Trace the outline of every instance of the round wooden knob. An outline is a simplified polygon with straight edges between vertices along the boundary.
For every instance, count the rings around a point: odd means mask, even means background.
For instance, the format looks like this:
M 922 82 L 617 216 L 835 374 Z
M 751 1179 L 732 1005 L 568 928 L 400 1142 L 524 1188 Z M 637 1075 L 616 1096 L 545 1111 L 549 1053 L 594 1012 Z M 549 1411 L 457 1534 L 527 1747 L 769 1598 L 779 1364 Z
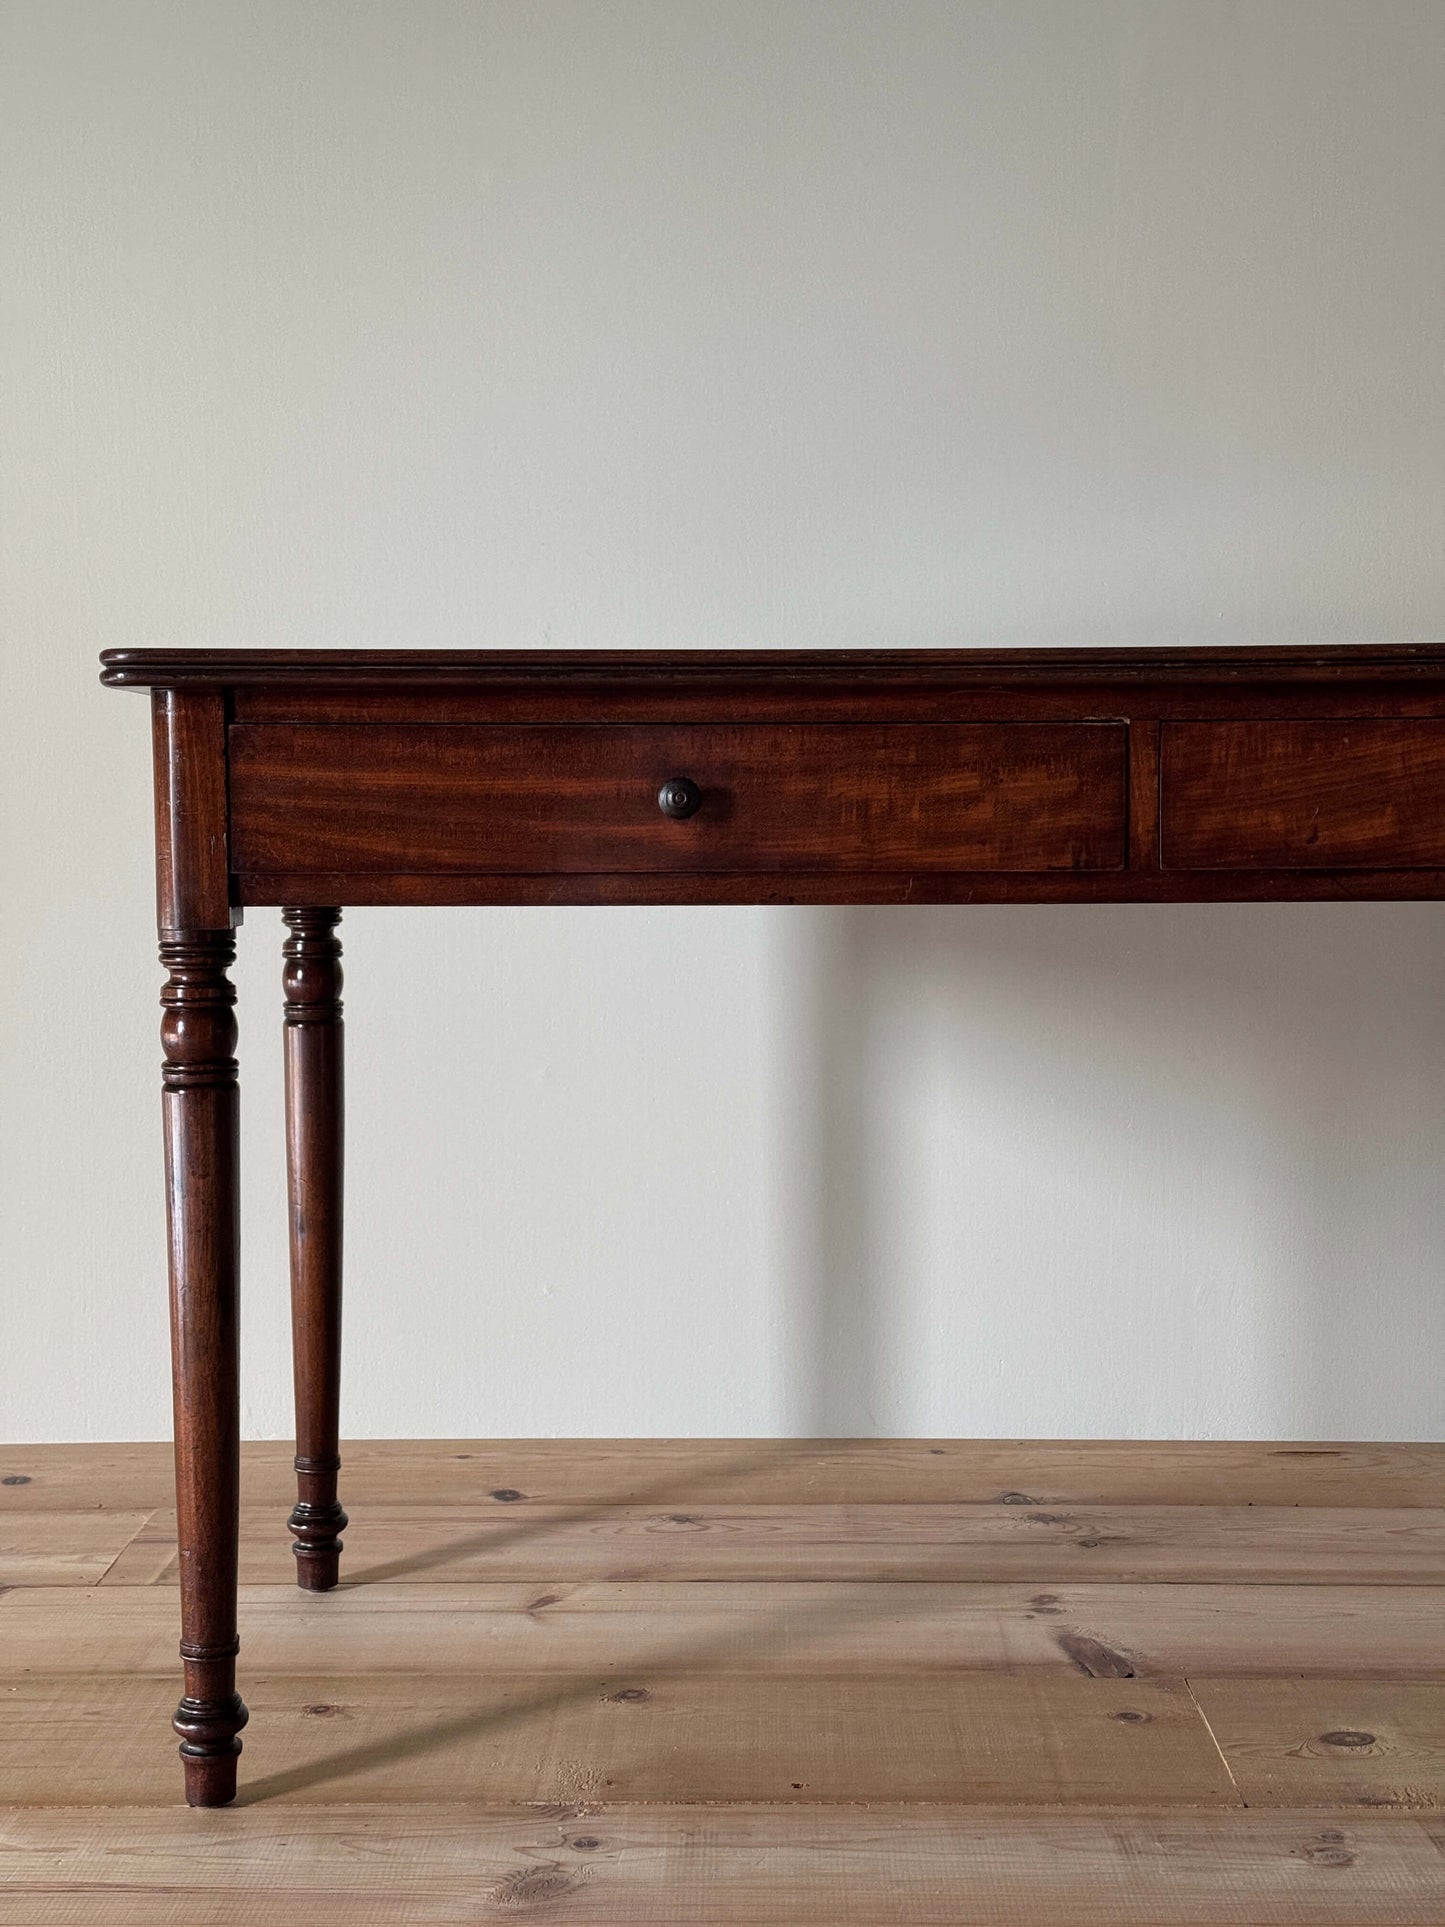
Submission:
M 698 786 L 686 777 L 675 777 L 664 782 L 658 793 L 658 805 L 663 814 L 671 819 L 680 820 L 689 818 L 701 808 L 702 794 Z

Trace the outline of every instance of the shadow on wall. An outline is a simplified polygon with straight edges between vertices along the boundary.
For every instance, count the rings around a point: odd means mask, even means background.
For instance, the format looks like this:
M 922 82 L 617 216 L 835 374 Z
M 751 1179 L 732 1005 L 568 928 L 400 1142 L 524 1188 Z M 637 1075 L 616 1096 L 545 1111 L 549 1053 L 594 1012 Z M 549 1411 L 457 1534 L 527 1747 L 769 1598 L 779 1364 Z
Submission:
M 1439 1255 L 1445 1235 L 1445 1010 L 1439 993 L 1445 917 L 1440 905 L 932 907 L 793 910 L 776 920 L 782 1101 L 775 1153 L 775 1214 L 792 1311 L 792 1429 L 800 1435 L 1014 1434 L 1023 1406 L 1058 1414 L 1036 1434 L 1104 1433 L 1113 1436 L 1433 1436 L 1445 1421 L 1436 1367 L 1445 1330 Z

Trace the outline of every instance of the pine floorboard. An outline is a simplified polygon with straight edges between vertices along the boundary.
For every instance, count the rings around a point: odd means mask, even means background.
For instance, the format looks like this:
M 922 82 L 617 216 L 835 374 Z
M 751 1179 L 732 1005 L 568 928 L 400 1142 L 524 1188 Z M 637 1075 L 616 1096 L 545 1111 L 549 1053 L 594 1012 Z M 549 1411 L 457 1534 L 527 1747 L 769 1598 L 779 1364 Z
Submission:
M 491 1508 L 383 1503 L 357 1508 L 346 1538 L 349 1582 L 517 1580 L 543 1585 L 588 1579 L 630 1581 L 784 1580 L 804 1572 L 819 1579 L 917 1581 L 1024 1579 L 1052 1588 L 1087 1578 L 1179 1583 L 1228 1581 L 1445 1586 L 1445 1508 L 1150 1506 L 1089 1506 L 1061 1510 L 961 1503 L 733 1505 L 694 1502 L 685 1509 L 519 1504 Z M 175 1512 L 169 1508 L 152 1513 L 103 1576 L 105 1585 L 150 1585 L 175 1581 Z M 241 1513 L 240 1570 L 244 1585 L 288 1583 L 295 1566 L 275 1507 L 246 1506 Z
M 49 1510 L 10 1511 L 0 1503 L 0 1586 L 90 1587 L 102 1580 L 120 1555 L 134 1542 L 151 1515 L 134 1509 L 84 1513 Z
M 236 1808 L 188 1813 L 167 1723 L 178 1675 L 169 1450 L 149 1445 L 0 1449 L 0 1927 L 276 1927 L 514 1920 L 732 1927 L 976 1923 L 978 1927 L 1442 1927 L 1445 1885 L 1445 1447 L 1422 1445 L 676 1441 L 376 1441 L 346 1448 L 347 1584 L 323 1599 L 295 1591 L 285 1533 L 290 1447 L 245 1448 L 241 1684 L 252 1710 Z
M 944 1806 L 882 1810 L 756 1806 L 500 1809 L 456 1804 L 301 1808 L 277 1803 L 209 1814 L 135 1806 L 92 1816 L 54 1809 L 27 1810 L 0 1821 L 0 1927 L 420 1927 L 461 1927 L 523 1919 L 588 1927 L 1068 1927 L 1438 1927 L 1445 1832 L 1423 1817 L 1334 1818 L 1314 1812 L 1118 1814 Z
M 271 1674 L 314 1672 L 320 1656 L 347 1673 L 404 1671 L 623 1672 L 636 1669 L 774 1673 L 1040 1670 L 1117 1677 L 1277 1677 L 1445 1679 L 1445 1634 L 1439 1592 L 1431 1587 L 1082 1583 L 1051 1589 L 1027 1582 L 583 1582 L 543 1586 L 513 1583 L 348 1583 L 321 1597 L 298 1594 L 294 1584 L 243 1588 L 240 1621 L 248 1671 Z M 10 1670 L 175 1674 L 177 1605 L 168 1587 L 17 1588 L 0 1598 L 0 1654 Z
M 425 1440 L 343 1441 L 347 1501 L 352 1504 L 504 1505 L 522 1499 L 565 1506 L 707 1503 L 999 1503 L 1029 1505 L 1438 1506 L 1445 1501 L 1445 1442 L 1384 1442 L 753 1439 Z M 0 1509 L 159 1509 L 173 1504 L 172 1450 L 165 1441 L 0 1446 Z M 242 1502 L 288 1508 L 293 1501 L 290 1442 L 257 1440 L 244 1446 Z

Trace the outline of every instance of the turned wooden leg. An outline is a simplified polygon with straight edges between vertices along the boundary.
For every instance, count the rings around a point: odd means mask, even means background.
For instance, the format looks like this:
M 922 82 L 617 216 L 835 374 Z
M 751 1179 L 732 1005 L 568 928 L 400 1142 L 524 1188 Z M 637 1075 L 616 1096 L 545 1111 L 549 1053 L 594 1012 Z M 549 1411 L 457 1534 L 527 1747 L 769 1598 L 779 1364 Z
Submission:
M 340 908 L 287 908 L 282 913 L 291 933 L 284 945 L 285 1053 L 290 1248 L 298 1501 L 287 1523 L 295 1539 L 298 1585 L 311 1591 L 335 1588 L 347 1516 L 337 1499 L 342 1268 L 344 1103 L 341 945 L 334 934 Z
M 163 1092 L 168 1206 L 175 1449 L 184 1689 L 173 1723 L 180 1737 L 187 1803 L 193 1806 L 221 1806 L 235 1798 L 239 1734 L 249 1715 L 235 1688 L 239 1458 L 238 1294 L 238 1094 L 233 986 L 225 975 L 236 951 L 230 930 L 170 932 L 159 945 L 169 976 L 162 993 Z

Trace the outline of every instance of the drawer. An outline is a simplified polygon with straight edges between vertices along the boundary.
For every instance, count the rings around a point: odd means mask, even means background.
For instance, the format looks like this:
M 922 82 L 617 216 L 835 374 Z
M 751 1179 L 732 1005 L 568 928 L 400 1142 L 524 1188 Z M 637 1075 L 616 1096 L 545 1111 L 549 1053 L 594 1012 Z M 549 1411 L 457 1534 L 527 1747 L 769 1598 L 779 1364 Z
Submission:
M 1123 724 L 723 725 L 234 725 L 230 731 L 231 868 L 239 872 L 581 873 L 746 870 L 926 869 L 1024 871 L 1121 869 L 1125 853 L 1127 732 Z M 658 789 L 672 778 L 685 778 L 701 792 L 696 814 L 674 821 L 659 809 Z
M 1167 869 L 1445 868 L 1445 720 L 1362 720 L 1165 723 L 1161 738 L 1161 861 Z

